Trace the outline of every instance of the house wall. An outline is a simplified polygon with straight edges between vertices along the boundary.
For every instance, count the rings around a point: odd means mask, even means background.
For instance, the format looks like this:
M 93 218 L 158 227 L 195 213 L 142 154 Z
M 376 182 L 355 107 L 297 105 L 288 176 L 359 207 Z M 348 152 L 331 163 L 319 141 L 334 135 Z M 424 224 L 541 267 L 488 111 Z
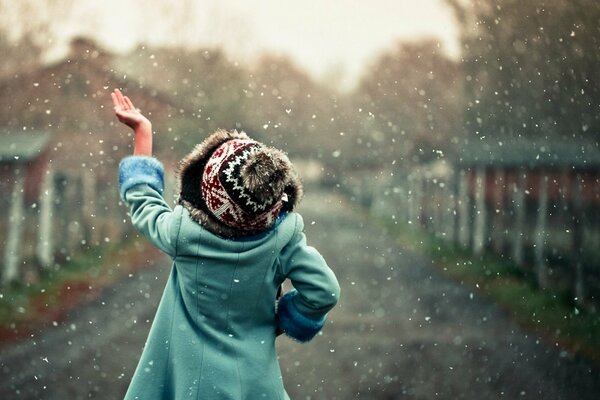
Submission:
M 571 199 L 573 195 L 573 185 L 579 179 L 582 183 L 582 200 L 585 206 L 600 206 L 600 170 L 574 170 L 565 168 L 565 170 L 553 169 L 546 172 L 548 179 L 548 201 L 557 202 L 566 198 Z M 506 192 L 510 192 L 518 179 L 519 170 L 515 168 L 501 168 L 487 167 L 486 171 L 485 186 L 486 186 L 485 197 L 487 202 L 494 203 L 499 201 L 506 196 Z M 526 176 L 526 195 L 527 201 L 536 201 L 539 197 L 539 189 L 542 170 L 538 169 L 522 169 Z M 475 168 L 466 168 L 470 196 L 474 196 L 477 188 Z M 498 172 L 502 173 L 504 179 L 498 180 Z

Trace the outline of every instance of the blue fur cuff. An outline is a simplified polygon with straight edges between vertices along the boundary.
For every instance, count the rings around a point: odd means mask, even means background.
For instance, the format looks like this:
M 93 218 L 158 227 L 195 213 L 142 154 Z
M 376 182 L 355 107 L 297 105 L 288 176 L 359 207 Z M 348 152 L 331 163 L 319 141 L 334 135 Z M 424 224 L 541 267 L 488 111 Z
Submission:
M 162 194 L 164 187 L 164 168 L 161 162 L 155 158 L 147 156 L 128 156 L 121 160 L 119 167 L 119 192 L 122 200 L 125 200 L 125 195 L 128 190 L 137 185 L 142 184 L 147 184 Z
M 306 342 L 311 340 L 323 327 L 327 316 L 323 316 L 320 320 L 315 320 L 307 317 L 300 312 L 292 300 L 299 293 L 294 290 L 285 294 L 279 301 L 276 318 L 278 327 L 285 332 L 286 335 L 301 342 Z

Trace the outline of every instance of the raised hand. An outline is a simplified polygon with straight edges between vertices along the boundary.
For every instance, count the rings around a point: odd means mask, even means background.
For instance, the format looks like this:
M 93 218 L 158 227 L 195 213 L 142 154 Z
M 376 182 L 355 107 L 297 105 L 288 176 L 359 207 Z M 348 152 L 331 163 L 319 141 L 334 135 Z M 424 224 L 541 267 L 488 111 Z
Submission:
M 128 97 L 123 95 L 119 89 L 115 89 L 111 94 L 115 113 L 119 121 L 135 130 L 142 124 L 150 124 L 150 121 L 136 108 Z
M 123 95 L 119 89 L 115 89 L 111 94 L 114 110 L 117 117 L 120 122 L 132 128 L 135 134 L 134 151 L 134 155 L 141 155 L 152 156 L 152 126 L 150 121 L 136 108 L 128 97 Z

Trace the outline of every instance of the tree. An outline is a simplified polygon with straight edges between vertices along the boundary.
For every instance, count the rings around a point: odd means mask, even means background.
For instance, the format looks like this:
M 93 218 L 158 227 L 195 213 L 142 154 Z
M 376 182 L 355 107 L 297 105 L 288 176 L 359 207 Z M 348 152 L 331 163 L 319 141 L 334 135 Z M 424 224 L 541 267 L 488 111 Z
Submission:
M 18 42 L 14 42 L 9 39 L 6 34 L 0 31 L 0 52 L 3 56 L 3 61 L 0 65 L 0 81 L 16 73 L 29 70 L 39 66 L 41 57 L 41 50 L 38 46 L 31 42 L 30 38 L 24 38 Z
M 454 8 L 462 29 L 463 58 L 462 63 L 466 78 L 465 90 L 466 94 L 465 121 L 468 132 L 474 137 L 514 138 L 520 136 L 569 140 L 597 140 L 600 133 L 599 101 L 600 93 L 600 73 L 597 67 L 600 57 L 600 4 L 593 0 L 575 0 L 571 1 L 551 0 L 526 2 L 515 0 L 479 0 L 471 1 L 447 0 Z
M 331 122 L 336 118 L 335 106 L 337 98 L 329 91 L 315 81 L 288 58 L 266 55 L 261 58 L 251 74 L 245 94 L 245 110 L 247 126 L 266 142 L 285 148 L 296 155 L 300 156 L 321 158 L 332 151 L 331 139 L 334 134 Z
M 457 64 L 441 53 L 438 45 L 433 40 L 413 43 L 400 43 L 391 51 L 379 57 L 361 81 L 356 94 L 358 98 L 356 107 L 362 117 L 359 122 L 365 141 L 376 147 L 375 154 L 382 161 L 394 159 L 408 163 L 415 161 L 425 161 L 437 157 L 440 151 L 447 152 L 454 137 L 460 135 L 461 123 L 461 81 Z
M 116 60 L 116 69 L 125 73 L 130 79 L 135 80 L 140 87 L 149 87 L 167 95 L 172 103 L 178 106 L 178 113 L 171 116 L 171 124 L 169 132 L 163 132 L 169 140 L 176 139 L 182 149 L 189 149 L 217 128 L 233 129 L 240 126 L 244 119 L 243 108 L 244 92 L 246 85 L 247 71 L 236 63 L 228 59 L 224 52 L 220 48 L 188 50 L 181 48 L 156 48 L 141 46 Z
M 8 0 L 0 0 L 0 51 L 3 55 L 3 62 L 0 68 L 0 78 L 5 77 L 14 73 L 35 68 L 40 64 L 46 51 L 52 44 L 56 36 L 56 31 L 61 25 L 75 2 L 71 0 L 27 0 L 15 2 Z

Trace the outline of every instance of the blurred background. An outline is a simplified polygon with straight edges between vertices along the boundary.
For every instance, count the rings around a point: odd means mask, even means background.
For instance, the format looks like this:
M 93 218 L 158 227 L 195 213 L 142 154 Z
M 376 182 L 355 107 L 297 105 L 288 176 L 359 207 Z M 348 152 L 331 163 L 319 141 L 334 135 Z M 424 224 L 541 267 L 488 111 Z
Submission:
M 166 165 L 168 199 L 176 199 L 174 177 L 179 160 L 216 128 L 245 130 L 252 138 L 288 151 L 305 183 L 307 194 L 302 211 L 317 248 L 322 251 L 340 279 L 345 296 L 311 351 L 292 342 L 279 343 L 284 380 L 293 399 L 491 398 L 595 398 L 599 390 L 600 198 L 600 4 L 594 0 L 541 0 L 301 1 L 146 1 L 0 0 L 0 203 L 5 212 L 0 215 L 0 361 L 2 398 L 122 398 L 138 358 L 170 265 L 133 232 L 118 194 L 116 179 L 119 160 L 132 152 L 132 136 L 114 117 L 109 92 L 120 87 L 154 123 L 156 156 Z

